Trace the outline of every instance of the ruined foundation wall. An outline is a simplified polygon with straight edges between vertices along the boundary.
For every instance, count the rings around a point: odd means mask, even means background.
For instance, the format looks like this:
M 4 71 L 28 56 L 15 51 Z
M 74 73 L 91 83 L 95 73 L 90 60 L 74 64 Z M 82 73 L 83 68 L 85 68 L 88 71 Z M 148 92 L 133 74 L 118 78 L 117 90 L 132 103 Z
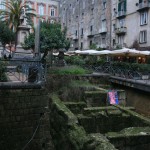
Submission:
M 49 124 L 48 109 L 46 109 L 48 105 L 48 97 L 46 92 L 42 89 L 35 89 L 17 90 L 13 89 L 15 90 L 0 90 L 0 147 L 4 150 L 22 150 L 24 147 L 30 140 L 33 135 L 35 135 L 33 139 L 26 147 L 25 149 L 28 150 L 53 150 L 53 146 L 51 142 L 50 130 L 49 129 Z

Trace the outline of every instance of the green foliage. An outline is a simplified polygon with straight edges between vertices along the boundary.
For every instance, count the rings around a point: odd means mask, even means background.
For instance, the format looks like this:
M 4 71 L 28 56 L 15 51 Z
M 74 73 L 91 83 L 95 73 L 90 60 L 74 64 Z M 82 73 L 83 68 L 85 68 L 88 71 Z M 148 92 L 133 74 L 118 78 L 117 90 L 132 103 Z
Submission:
M 21 18 L 23 17 L 26 18 L 28 23 L 31 22 L 31 18 L 36 15 L 35 14 L 31 12 L 36 10 L 29 8 L 29 7 L 26 1 L 24 2 L 21 1 L 23 0 L 10 0 L 8 1 L 3 1 L 1 5 L 5 6 L 8 9 L 2 10 L 0 10 L 0 19 L 2 20 L 9 25 L 10 28 L 16 32 L 18 31 L 18 28 L 21 23 L 20 17 Z M 24 16 L 23 14 L 24 12 Z
M 30 33 L 29 35 L 25 37 L 24 43 L 21 44 L 24 49 L 26 50 L 30 49 L 34 50 L 35 49 L 35 45 L 34 40 L 35 42 L 35 37 L 34 33 Z
M 4 45 L 11 43 L 15 40 L 15 36 L 14 32 L 9 29 L 9 28 L 5 23 L 1 22 L 0 23 L 0 41 L 2 44 L 4 48 L 6 46 Z
M 92 49 L 97 49 L 97 47 L 95 43 L 92 43 L 89 48 Z
M 68 65 L 78 65 L 82 66 L 85 65 L 85 61 L 82 56 L 65 56 L 65 60 Z
M 62 48 L 68 49 L 70 46 L 70 41 L 66 39 L 66 32 L 65 28 L 64 30 L 61 29 L 61 25 L 57 23 L 53 24 L 52 24 L 48 22 L 43 22 L 41 23 L 40 38 L 40 49 L 43 54 L 44 52 L 43 59 L 47 56 L 48 52 L 48 51 L 52 51 L 54 49 L 58 50 L 60 49 L 64 49 Z M 35 33 L 32 34 L 30 34 L 27 38 L 26 36 L 24 43 L 22 44 L 25 49 L 34 49 L 34 45 Z
M 131 47 L 131 48 L 135 48 L 137 50 L 141 49 L 140 48 L 140 46 L 138 40 L 136 39 L 133 43 Z
M 80 75 L 88 73 L 87 70 L 84 69 L 78 66 L 68 66 L 70 67 L 66 66 L 68 67 L 55 68 L 51 69 L 48 71 L 50 74 L 63 75 Z
M 66 38 L 66 30 L 62 30 L 61 27 L 61 25 L 56 23 L 55 24 L 51 24 L 47 22 L 43 22 L 41 25 L 41 39 L 39 40 L 43 41 L 41 43 L 41 51 L 44 52 L 54 49 L 58 49 L 65 48 L 68 46 L 68 40 Z

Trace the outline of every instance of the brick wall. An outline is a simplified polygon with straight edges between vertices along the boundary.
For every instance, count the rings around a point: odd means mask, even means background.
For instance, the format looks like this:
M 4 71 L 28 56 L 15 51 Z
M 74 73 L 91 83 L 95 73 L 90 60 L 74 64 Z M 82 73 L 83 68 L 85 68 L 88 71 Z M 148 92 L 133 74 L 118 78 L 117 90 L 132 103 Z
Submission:
M 49 123 L 48 110 L 47 108 L 48 104 L 48 100 L 47 93 L 42 89 L 27 89 L 25 90 L 0 90 L 0 147 L 4 150 L 23 150 L 23 148 L 28 142 L 31 138 L 36 129 L 37 129 L 37 131 L 33 139 L 25 149 L 26 150 L 53 150 L 53 146 L 52 145 L 49 127 Z

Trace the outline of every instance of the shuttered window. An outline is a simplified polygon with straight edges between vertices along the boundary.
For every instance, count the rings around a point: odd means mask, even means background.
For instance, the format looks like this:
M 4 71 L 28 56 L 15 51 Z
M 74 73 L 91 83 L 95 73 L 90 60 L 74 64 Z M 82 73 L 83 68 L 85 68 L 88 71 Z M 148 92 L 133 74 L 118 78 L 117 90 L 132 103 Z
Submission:
M 118 5 L 118 12 L 122 11 L 126 11 L 126 4 L 127 6 L 126 0 L 119 2 Z
M 147 41 L 147 31 L 145 29 L 144 31 L 140 31 L 140 43 L 146 43 Z

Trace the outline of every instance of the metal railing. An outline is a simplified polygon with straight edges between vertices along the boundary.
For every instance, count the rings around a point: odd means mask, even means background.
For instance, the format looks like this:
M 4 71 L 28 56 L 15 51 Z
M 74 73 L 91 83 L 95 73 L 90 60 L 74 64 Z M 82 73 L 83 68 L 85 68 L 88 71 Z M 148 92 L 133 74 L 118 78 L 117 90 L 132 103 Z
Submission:
M 5 69 L 3 69 L 4 71 L 5 77 L 7 80 L 7 82 L 20 82 L 24 83 L 25 82 L 29 82 L 36 83 L 42 81 L 40 82 L 45 82 L 46 80 L 46 65 L 41 62 L 42 61 L 31 59 L 8 59 L 10 60 L 1 59 L 0 62 L 2 66 L 3 64 Z
M 104 65 L 96 66 L 92 65 L 88 65 L 84 66 L 85 68 L 94 72 L 102 73 L 106 73 L 113 76 L 124 78 L 128 79 L 141 80 L 149 80 L 150 76 L 150 74 L 148 71 L 147 74 L 144 74 L 136 70 L 131 69 L 133 68 L 130 69 L 119 67 L 114 66 L 110 64 L 102 64 Z

